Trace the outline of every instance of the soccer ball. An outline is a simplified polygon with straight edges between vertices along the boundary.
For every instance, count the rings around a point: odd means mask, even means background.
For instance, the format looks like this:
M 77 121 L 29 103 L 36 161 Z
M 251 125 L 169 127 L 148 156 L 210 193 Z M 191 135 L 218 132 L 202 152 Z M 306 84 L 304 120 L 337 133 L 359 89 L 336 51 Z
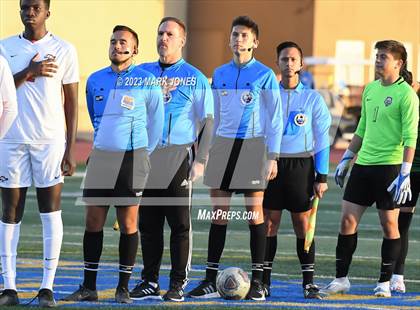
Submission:
M 218 274 L 216 282 L 216 286 L 217 290 L 221 296 L 225 299 L 230 300 L 239 300 L 245 298 L 250 288 L 250 281 L 247 273 L 241 269 L 236 267 L 230 267 L 225 269 Z

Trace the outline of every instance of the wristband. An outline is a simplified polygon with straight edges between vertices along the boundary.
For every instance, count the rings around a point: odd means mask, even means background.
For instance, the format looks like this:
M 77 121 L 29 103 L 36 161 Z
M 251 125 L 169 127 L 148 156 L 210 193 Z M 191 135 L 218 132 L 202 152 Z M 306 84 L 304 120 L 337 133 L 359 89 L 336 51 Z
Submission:
M 401 166 L 401 170 L 400 171 L 401 175 L 405 175 L 410 174 L 411 169 L 412 165 L 412 163 L 407 162 L 403 162 Z

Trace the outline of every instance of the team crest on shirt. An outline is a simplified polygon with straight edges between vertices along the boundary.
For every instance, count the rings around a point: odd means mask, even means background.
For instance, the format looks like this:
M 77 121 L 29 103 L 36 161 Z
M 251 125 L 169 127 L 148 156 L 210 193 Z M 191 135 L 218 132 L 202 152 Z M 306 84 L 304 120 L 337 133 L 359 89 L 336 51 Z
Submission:
M 393 99 L 391 99 L 393 98 L 388 96 L 384 101 L 384 103 L 386 107 L 392 104 Z
M 167 93 L 164 92 L 163 94 L 163 98 L 164 104 L 165 104 L 169 103 L 172 99 L 172 95 L 170 91 L 165 92 Z
M 2 183 L 8 181 L 8 178 L 4 176 L 0 176 L 0 183 Z
M 295 115 L 294 120 L 295 125 L 299 126 L 300 127 L 304 126 L 306 124 L 307 120 L 307 119 L 306 115 L 302 113 L 299 113 Z
M 247 106 L 247 105 L 251 104 L 254 98 L 254 95 L 249 91 L 244 91 L 241 95 L 240 99 L 243 106 Z
M 169 103 L 172 99 L 172 96 L 171 91 L 176 90 L 179 83 L 176 83 L 175 79 L 173 78 L 169 78 L 171 79 L 164 79 L 161 84 L 163 95 L 164 104 L 165 104 Z

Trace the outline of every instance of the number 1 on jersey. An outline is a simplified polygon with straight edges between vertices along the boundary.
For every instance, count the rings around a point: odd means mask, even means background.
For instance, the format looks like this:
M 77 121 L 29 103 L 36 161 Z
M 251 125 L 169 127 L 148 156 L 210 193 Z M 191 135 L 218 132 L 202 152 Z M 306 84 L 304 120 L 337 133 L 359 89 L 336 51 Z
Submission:
M 373 118 L 373 122 L 376 122 L 377 120 L 379 108 L 379 106 L 376 106 L 374 109 Z

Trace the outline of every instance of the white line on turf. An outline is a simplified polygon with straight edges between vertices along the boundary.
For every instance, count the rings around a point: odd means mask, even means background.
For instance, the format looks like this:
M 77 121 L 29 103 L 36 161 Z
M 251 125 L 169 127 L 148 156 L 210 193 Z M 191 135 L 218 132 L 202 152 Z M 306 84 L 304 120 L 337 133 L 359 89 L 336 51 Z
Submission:
M 226 248 L 223 252 L 242 253 L 250 253 L 249 249 L 236 249 Z M 361 256 L 356 255 L 352 258 L 362 260 L 380 260 L 380 257 Z M 21 240 L 19 244 L 43 244 L 42 240 L 30 240 L 32 241 Z M 82 247 L 82 242 L 70 242 L 64 241 L 62 246 L 73 246 Z M 292 251 L 288 252 L 283 250 L 281 256 L 295 256 L 296 252 Z M 317 252 L 316 255 L 320 257 L 335 257 L 335 254 L 329 254 L 321 253 Z M 207 251 L 207 248 L 202 248 L 194 247 L 194 251 L 203 252 Z M 407 257 L 406 261 L 415 262 L 420 262 L 420 259 L 412 258 Z M 109 248 L 118 248 L 118 244 L 107 244 L 106 247 Z M 165 250 L 169 250 L 169 247 L 164 247 Z

